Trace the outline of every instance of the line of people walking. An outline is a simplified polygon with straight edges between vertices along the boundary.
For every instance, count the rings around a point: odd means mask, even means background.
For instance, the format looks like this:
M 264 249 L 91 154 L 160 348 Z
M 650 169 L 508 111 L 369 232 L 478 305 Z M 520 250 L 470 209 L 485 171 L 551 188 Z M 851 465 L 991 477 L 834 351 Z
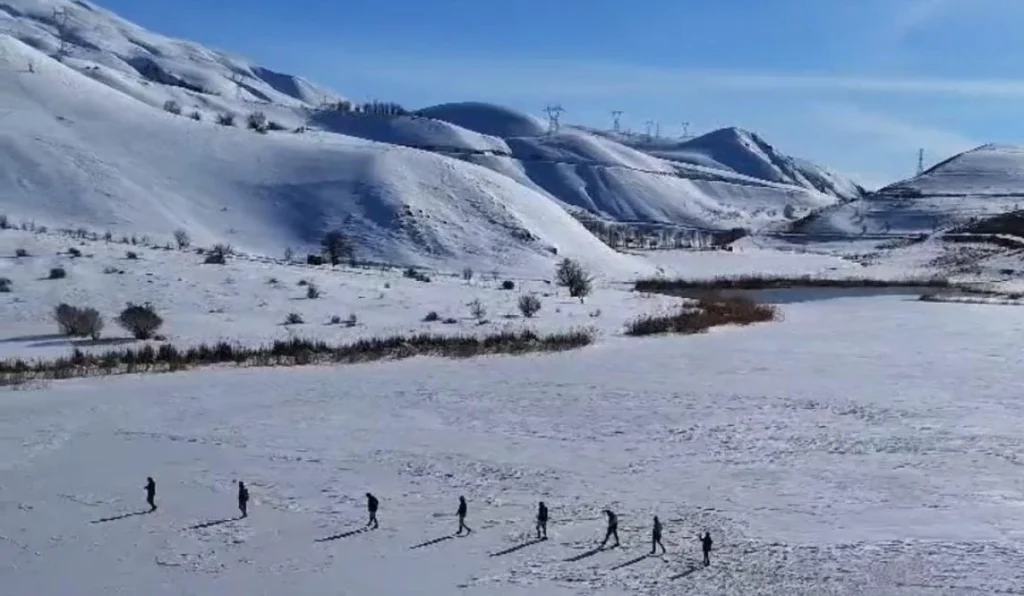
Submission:
M 620 546 L 617 514 L 606 508 L 603 512 L 607 520 L 605 536 L 598 548 L 604 549 L 610 539 L 614 538 L 613 549 Z M 536 540 L 546 540 L 549 512 L 547 505 L 540 500 L 536 517 Z M 365 529 L 379 529 L 379 524 L 377 516 L 380 503 L 378 498 L 371 493 L 365 493 L 369 518 Z M 468 512 L 468 505 L 465 497 L 460 495 L 457 511 L 458 525 L 456 536 L 468 535 L 473 532 L 465 522 Z M 668 553 L 662 542 L 663 525 L 658 516 L 654 515 L 651 539 L 651 555 L 655 555 L 659 546 L 663 554 Z M 248 514 L 249 491 L 242 481 L 237 481 L 237 504 L 242 518 L 246 518 Z M 155 501 L 156 493 L 156 485 L 153 477 L 148 477 L 145 487 L 146 501 L 150 508 L 150 512 L 154 512 L 158 509 Z M 703 564 L 706 566 L 710 565 L 710 553 L 714 544 L 709 531 L 699 538 L 702 546 Z

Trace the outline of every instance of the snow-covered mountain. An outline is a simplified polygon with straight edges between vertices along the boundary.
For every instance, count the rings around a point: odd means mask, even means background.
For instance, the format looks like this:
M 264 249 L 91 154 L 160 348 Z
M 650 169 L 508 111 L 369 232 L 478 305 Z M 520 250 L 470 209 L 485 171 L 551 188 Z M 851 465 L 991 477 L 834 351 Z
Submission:
M 646 266 L 606 248 L 568 213 L 583 210 L 612 220 L 658 222 L 713 229 L 767 226 L 832 204 L 845 195 L 831 187 L 804 184 L 814 176 L 786 177 L 772 152 L 763 151 L 739 161 L 722 158 L 701 163 L 651 154 L 572 126 L 550 135 L 540 120 L 499 106 L 476 103 L 444 104 L 415 112 L 389 115 L 337 110 L 343 97 L 300 78 L 279 73 L 202 46 L 152 33 L 88 2 L 77 0 L 8 0 L 0 8 L 0 211 L 20 219 L 33 218 L 42 223 L 168 237 L 175 228 L 185 228 L 199 243 L 228 242 L 242 249 L 279 254 L 287 247 L 310 249 L 327 228 L 340 226 L 358 242 L 362 257 L 415 264 L 457 261 L 532 268 L 563 255 L 582 256 L 602 268 L 631 270 Z M 263 134 L 245 129 L 248 116 L 264 116 L 271 128 Z
M 319 111 L 313 119 L 317 127 L 342 134 L 459 155 L 462 159 L 483 165 L 547 195 L 570 209 L 582 210 L 616 221 L 663 222 L 702 228 L 759 227 L 784 220 L 787 207 L 800 214 L 860 195 L 855 184 L 810 165 L 798 179 L 765 172 L 782 169 L 770 159 L 797 173 L 794 160 L 763 152 L 727 166 L 717 163 L 689 163 L 638 150 L 598 132 L 566 125 L 553 134 L 537 119 L 502 106 L 473 102 L 437 105 L 400 117 L 378 117 L 368 122 L 366 117 L 334 110 Z M 735 137 L 734 146 L 722 143 L 720 154 L 741 154 L 746 137 Z M 813 186 L 810 180 L 833 180 Z
M 770 182 L 800 187 L 834 196 L 842 200 L 859 199 L 866 193 L 865 189 L 851 180 L 824 167 L 801 159 L 782 154 L 755 133 L 734 127 L 729 127 L 712 131 L 694 138 L 678 141 L 648 137 L 644 135 L 619 133 L 604 131 L 593 131 L 623 144 L 657 157 L 675 162 L 730 172 Z
M 953 227 L 975 219 L 1017 210 L 1024 206 L 1024 147 L 988 144 L 956 155 L 932 167 L 915 177 L 889 185 L 860 200 L 828 208 L 794 225 L 796 232 L 835 234 L 887 233 L 900 234 L 920 234 Z

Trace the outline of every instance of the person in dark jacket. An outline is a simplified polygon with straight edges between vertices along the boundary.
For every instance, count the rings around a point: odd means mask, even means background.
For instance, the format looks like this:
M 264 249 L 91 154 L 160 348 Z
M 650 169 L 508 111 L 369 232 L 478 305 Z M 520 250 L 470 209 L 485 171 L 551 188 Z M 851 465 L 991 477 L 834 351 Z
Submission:
M 549 515 L 547 507 L 543 501 L 540 501 L 538 507 L 537 522 L 536 526 L 538 539 L 547 538 L 546 531 Z
M 154 479 L 151 477 L 147 477 L 147 481 L 145 486 L 146 494 L 146 499 L 147 503 L 150 507 L 150 512 L 156 511 L 157 507 L 155 503 L 155 497 L 156 487 Z
M 249 494 L 248 490 L 242 481 L 238 481 L 238 506 L 243 518 L 247 518 L 247 506 L 249 499 Z
M 652 555 L 656 554 L 657 547 L 660 547 L 663 553 L 666 553 L 666 550 L 662 543 L 662 525 L 658 517 L 654 516 L 653 520 L 652 539 L 652 549 L 651 553 Z
M 473 531 L 465 524 L 465 518 L 467 514 L 467 504 L 464 496 L 459 496 L 459 506 L 457 512 L 459 523 L 459 527 L 456 535 L 461 535 L 464 529 L 467 535 Z
M 701 539 L 703 555 L 703 563 L 706 567 L 710 564 L 709 555 L 712 548 L 713 542 L 709 532 L 706 531 L 704 535 Z
M 369 515 L 369 520 L 366 527 L 371 527 L 374 529 L 378 529 L 377 513 L 379 502 L 375 496 L 368 492 L 366 494 L 367 500 L 367 504 Z
M 603 548 L 610 538 L 614 536 L 615 542 L 612 548 L 620 546 L 617 530 L 617 517 L 615 513 L 607 509 L 603 512 L 607 517 L 607 526 L 606 535 L 599 548 Z

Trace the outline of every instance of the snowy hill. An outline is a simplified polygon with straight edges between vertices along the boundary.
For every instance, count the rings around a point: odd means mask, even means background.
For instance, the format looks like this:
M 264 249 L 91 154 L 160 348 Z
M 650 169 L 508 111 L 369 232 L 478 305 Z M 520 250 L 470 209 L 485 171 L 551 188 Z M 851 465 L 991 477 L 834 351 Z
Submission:
M 390 125 L 378 118 L 370 125 L 353 115 L 321 114 L 313 121 L 325 129 L 362 138 L 458 154 L 465 160 L 484 165 L 547 195 L 571 209 L 581 209 L 605 218 L 623 222 L 661 222 L 708 229 L 739 227 L 759 227 L 783 220 L 787 205 L 802 213 L 829 205 L 846 196 L 832 193 L 832 187 L 814 188 L 804 178 L 799 184 L 790 179 L 766 179 L 758 167 L 732 168 L 720 165 L 684 164 L 643 152 L 592 131 L 566 125 L 552 135 L 538 119 L 494 104 L 470 102 L 439 105 L 421 110 L 412 115 L 395 117 Z
M 734 127 L 729 127 L 713 131 L 691 139 L 680 141 L 651 138 L 635 134 L 624 134 L 605 131 L 592 131 L 644 152 L 671 161 L 729 172 L 770 182 L 795 186 L 831 195 L 843 200 L 859 199 L 865 193 L 864 189 L 851 180 L 820 166 L 807 161 L 782 154 L 755 133 Z
M 1024 147 L 991 144 L 982 146 L 951 157 L 914 177 L 885 187 L 861 200 L 829 208 L 799 223 L 794 230 L 800 232 L 834 234 L 885 233 L 914 234 L 927 233 L 960 225 L 973 219 L 1019 210 L 1024 203 Z
M 297 77 L 279 73 L 194 43 L 153 34 L 91 3 L 62 0 L 13 0 L 0 6 L 0 58 L 6 74 L 0 84 L 0 197 L 8 214 L 49 224 L 167 237 L 182 226 L 200 243 L 227 242 L 246 250 L 279 254 L 287 247 L 309 248 L 328 227 L 341 226 L 358 241 L 362 257 L 414 264 L 467 263 L 530 267 L 563 255 L 583 255 L 610 271 L 636 270 L 645 266 L 607 249 L 566 212 L 584 211 L 619 222 L 656 222 L 703 229 L 771 226 L 835 203 L 837 195 L 777 174 L 755 160 L 774 158 L 765 151 L 750 163 L 720 161 L 693 164 L 648 154 L 611 139 L 569 126 L 552 135 L 538 119 L 500 106 L 473 102 L 438 105 L 410 114 L 343 113 L 330 107 L 345 103 L 340 96 Z M 267 135 L 238 129 L 259 112 L 272 128 Z M 234 127 L 217 125 L 229 115 L 238 117 Z
M 402 263 L 429 263 L 457 260 L 478 264 L 531 267 L 554 259 L 554 253 L 585 256 L 601 268 L 629 267 L 626 258 L 604 246 L 550 199 L 489 170 L 435 154 L 329 134 L 258 133 L 170 114 L 88 77 L 5 35 L 0 38 L 0 66 L 9 74 L 0 79 L 3 126 L 0 130 L 0 191 L 5 212 L 23 219 L 29 217 L 48 223 L 167 237 L 179 226 L 189 231 L 198 243 L 225 241 L 243 249 L 280 255 L 286 246 L 311 247 L 327 227 L 339 225 L 355 239 L 362 257 Z M 31 73 L 24 65 L 35 64 Z

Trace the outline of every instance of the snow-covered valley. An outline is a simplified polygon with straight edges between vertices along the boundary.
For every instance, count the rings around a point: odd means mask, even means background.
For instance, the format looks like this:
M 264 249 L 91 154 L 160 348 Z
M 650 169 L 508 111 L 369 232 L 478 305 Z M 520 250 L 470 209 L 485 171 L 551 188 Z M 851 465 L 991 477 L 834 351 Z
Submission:
M 1016 393 L 1024 344 L 1024 237 L 1012 212 L 1024 190 L 1020 148 L 987 144 L 871 194 L 838 173 L 781 152 L 754 132 L 728 127 L 680 141 L 561 125 L 494 104 L 460 101 L 411 110 L 389 103 L 360 104 L 315 83 L 137 26 L 85 0 L 6 0 L 0 7 L 0 596 L 151 594 L 641 595 L 696 594 L 1024 594 L 1024 484 L 1019 478 L 1023 414 Z M 483 337 L 505 332 L 557 333 L 583 329 L 594 341 L 559 352 L 446 358 L 407 354 L 374 362 L 268 368 L 223 358 L 183 372 L 109 375 L 82 368 L 60 380 L 4 376 L 18 366 L 113 350 L 227 345 L 251 348 L 290 338 L 321 341 L 333 346 L 385 337 Z M 702 280 L 739 275 L 905 281 L 909 287 L 776 289 L 751 296 L 777 304 L 778 320 L 687 335 L 632 337 L 624 329 L 639 316 L 677 312 L 684 299 L 633 290 L 639 278 Z M 759 230 L 718 251 L 649 250 L 638 234 L 615 250 L 597 236 L 600 226 L 669 238 L 680 230 Z M 95 337 L 67 337 L 54 315 L 60 303 L 93 310 L 106 323 Z M 146 305 L 163 319 L 155 339 L 137 339 L 117 320 L 127 304 Z M 307 265 L 327 231 L 340 231 L 354 249 L 354 264 Z M 575 298 L 556 282 L 556 263 L 573 258 L 592 276 L 592 292 Z M 604 534 L 603 509 L 618 513 L 621 548 L 595 550 Z M 664 523 L 666 555 L 647 556 L 654 515 Z M 533 540 L 537 501 L 550 507 L 549 540 Z M 380 528 L 365 532 L 367 490 L 381 499 Z M 954 284 L 923 302 L 913 281 L 938 278 Z M 251 490 L 250 516 L 238 518 L 234 492 L 239 479 Z M 470 535 L 456 538 L 458 496 L 467 497 Z M 701 564 L 700 534 L 714 538 L 710 567 Z M 149 513 L 142 487 L 153 476 L 158 509 Z M 230 245 L 223 264 L 207 262 L 214 244 Z M 537 313 L 521 310 L 525 297 L 536 299 Z

